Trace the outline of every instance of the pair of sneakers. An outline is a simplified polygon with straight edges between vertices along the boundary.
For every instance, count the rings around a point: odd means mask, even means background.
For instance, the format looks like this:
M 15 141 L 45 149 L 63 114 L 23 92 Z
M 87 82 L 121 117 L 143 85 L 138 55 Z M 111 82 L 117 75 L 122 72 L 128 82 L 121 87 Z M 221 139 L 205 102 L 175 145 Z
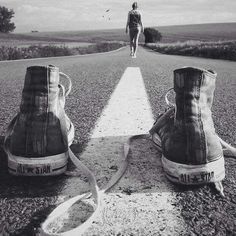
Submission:
M 223 194 L 223 188 L 221 182 L 225 176 L 224 159 L 222 145 L 222 141 L 216 134 L 212 118 L 211 110 L 215 86 L 216 74 L 214 71 L 207 70 L 191 67 L 185 67 L 174 71 L 174 78 L 175 104 L 171 104 L 166 97 L 166 100 L 170 107 L 165 113 L 159 116 L 150 133 L 155 144 L 162 148 L 162 162 L 167 178 L 174 182 L 188 185 L 203 184 L 213 182 L 219 191 Z M 35 66 L 27 68 L 27 70 L 20 108 L 20 111 L 12 121 L 9 126 L 5 137 L 4 148 L 8 156 L 8 166 L 10 174 L 19 175 L 32 176 L 55 175 L 63 173 L 67 169 L 68 151 L 68 147 L 72 143 L 74 136 L 74 126 L 64 111 L 65 98 L 69 93 L 71 89 L 71 82 L 68 76 L 59 72 L 59 68 L 51 66 Z M 60 76 L 64 76 L 69 80 L 67 91 L 60 82 Z

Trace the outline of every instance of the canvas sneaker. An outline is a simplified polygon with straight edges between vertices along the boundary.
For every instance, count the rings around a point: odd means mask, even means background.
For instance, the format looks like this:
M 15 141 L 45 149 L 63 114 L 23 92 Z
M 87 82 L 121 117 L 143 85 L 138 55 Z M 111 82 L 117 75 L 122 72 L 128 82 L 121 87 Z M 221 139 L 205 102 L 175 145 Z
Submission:
M 191 67 L 184 67 L 174 71 L 174 80 L 175 106 L 169 109 L 163 114 L 159 116 L 156 122 L 150 131 L 153 141 L 162 148 L 162 162 L 165 173 L 168 179 L 174 182 L 182 184 L 191 185 L 203 184 L 212 182 L 222 187 L 221 182 L 225 176 L 225 172 L 223 152 L 222 146 L 219 138 L 216 134 L 212 118 L 211 108 L 212 106 L 215 87 L 216 75 L 214 71 Z
M 8 168 L 10 173 L 14 175 L 33 176 L 56 175 L 63 173 L 67 169 L 68 153 L 68 147 L 72 142 L 74 138 L 74 126 L 66 114 L 64 109 L 65 101 L 65 97 L 69 94 L 71 87 L 71 80 L 69 84 L 67 91 L 60 82 L 60 74 L 66 76 L 68 80 L 70 78 L 64 74 L 59 72 L 59 68 L 50 65 L 48 66 L 32 66 L 27 68 L 19 113 L 15 117 L 10 124 L 5 137 L 4 148 L 7 153 L 8 159 Z

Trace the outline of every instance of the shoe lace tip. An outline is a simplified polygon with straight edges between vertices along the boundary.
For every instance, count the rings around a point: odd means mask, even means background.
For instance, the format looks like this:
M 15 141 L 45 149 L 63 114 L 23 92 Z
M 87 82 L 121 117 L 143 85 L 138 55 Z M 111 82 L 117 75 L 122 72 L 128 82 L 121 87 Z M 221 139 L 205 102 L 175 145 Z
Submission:
M 222 197 L 225 197 L 223 190 L 224 190 L 223 186 L 221 181 L 217 181 L 219 182 L 215 182 L 215 187 L 216 189 Z

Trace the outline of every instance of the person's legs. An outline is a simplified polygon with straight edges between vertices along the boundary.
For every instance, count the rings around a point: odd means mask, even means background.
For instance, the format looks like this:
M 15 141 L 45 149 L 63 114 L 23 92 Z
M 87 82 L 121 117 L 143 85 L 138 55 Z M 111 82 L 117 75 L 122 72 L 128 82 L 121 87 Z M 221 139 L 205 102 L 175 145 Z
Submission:
M 134 37 L 135 35 L 133 30 L 132 27 L 129 31 L 130 41 L 130 53 L 131 51 L 130 55 L 133 56 L 134 50 Z
M 134 49 L 133 40 L 130 39 L 130 55 L 133 56 Z
M 134 44 L 133 48 L 134 46 L 134 53 L 133 54 L 135 58 L 136 56 L 138 45 L 138 41 L 140 33 L 140 29 L 139 28 L 137 29 L 136 30 L 134 37 L 134 41 L 133 46 Z

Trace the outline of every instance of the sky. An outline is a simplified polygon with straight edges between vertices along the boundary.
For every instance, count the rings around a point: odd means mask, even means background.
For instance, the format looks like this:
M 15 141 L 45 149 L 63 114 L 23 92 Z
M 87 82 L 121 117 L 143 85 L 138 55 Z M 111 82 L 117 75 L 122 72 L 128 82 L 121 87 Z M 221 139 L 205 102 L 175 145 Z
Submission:
M 131 8 L 133 1 L 127 0 L 0 0 L 0 5 L 14 10 L 15 14 L 11 21 L 15 23 L 16 28 L 14 32 L 29 32 L 33 30 L 41 31 L 68 31 L 87 30 L 102 29 L 125 28 L 127 20 L 127 16 L 128 12 Z M 230 22 L 236 22 L 236 0 L 149 0 L 139 0 L 138 3 L 139 9 L 142 13 L 143 23 L 145 27 L 158 26 L 191 24 Z

